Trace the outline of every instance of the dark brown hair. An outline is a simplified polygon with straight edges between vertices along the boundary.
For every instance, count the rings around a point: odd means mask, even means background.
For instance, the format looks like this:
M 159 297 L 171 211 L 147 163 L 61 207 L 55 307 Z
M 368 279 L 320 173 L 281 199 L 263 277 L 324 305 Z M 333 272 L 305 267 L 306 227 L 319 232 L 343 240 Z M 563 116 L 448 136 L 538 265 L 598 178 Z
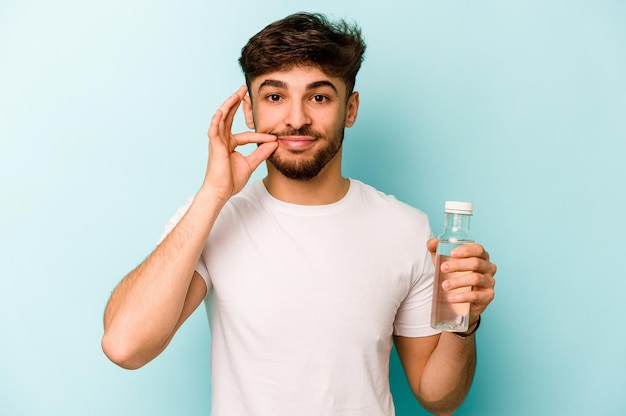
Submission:
M 362 38 L 360 28 L 355 24 L 350 24 L 343 20 L 331 22 L 323 14 L 303 13 L 296 13 L 269 25 L 251 38 L 243 48 L 239 62 L 245 75 L 247 86 L 257 77 L 270 72 L 287 70 L 296 65 L 317 67 L 329 76 L 341 78 L 346 83 L 348 95 L 352 92 L 363 58 L 366 46 Z

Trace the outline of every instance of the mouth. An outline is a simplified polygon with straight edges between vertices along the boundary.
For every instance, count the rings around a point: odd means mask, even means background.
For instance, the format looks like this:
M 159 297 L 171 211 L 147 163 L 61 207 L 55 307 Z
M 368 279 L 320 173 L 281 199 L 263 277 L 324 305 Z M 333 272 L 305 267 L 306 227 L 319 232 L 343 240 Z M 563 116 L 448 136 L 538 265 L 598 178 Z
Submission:
M 310 147 L 314 144 L 317 139 L 313 137 L 309 136 L 279 136 L 278 139 L 279 145 L 288 149 L 300 150 L 304 150 Z

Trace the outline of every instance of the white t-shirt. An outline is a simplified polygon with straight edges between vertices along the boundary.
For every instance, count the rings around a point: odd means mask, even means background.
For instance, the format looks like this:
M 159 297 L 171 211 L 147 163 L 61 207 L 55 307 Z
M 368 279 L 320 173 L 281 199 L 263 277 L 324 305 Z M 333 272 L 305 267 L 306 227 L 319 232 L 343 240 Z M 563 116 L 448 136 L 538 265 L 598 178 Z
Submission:
M 228 202 L 218 217 L 196 268 L 207 284 L 209 293 L 205 301 L 212 333 L 211 369 L 212 373 L 212 416 L 307 416 L 342 415 L 367 416 L 394 415 L 388 376 L 392 334 L 417 338 L 438 333 L 429 326 L 434 268 L 426 244 L 431 231 L 425 214 L 356 180 L 351 180 L 348 194 L 339 202 L 321 206 L 302 206 L 282 202 L 270 196 L 261 181 L 254 182 Z M 166 229 L 171 230 L 187 210 L 189 204 L 179 210 Z

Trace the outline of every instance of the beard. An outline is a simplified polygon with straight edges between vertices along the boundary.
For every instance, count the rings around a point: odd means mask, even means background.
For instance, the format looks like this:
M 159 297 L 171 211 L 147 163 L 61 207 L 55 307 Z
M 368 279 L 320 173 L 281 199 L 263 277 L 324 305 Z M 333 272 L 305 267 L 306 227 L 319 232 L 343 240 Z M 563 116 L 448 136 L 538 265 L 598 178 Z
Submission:
M 267 160 L 281 173 L 287 178 L 300 181 L 306 181 L 315 178 L 330 161 L 334 158 L 341 148 L 344 136 L 344 130 L 343 127 L 334 132 L 331 137 L 326 137 L 326 145 L 309 158 L 305 159 L 303 158 L 295 160 L 289 158 L 275 151 Z M 324 138 L 323 135 L 305 126 L 300 129 L 277 132 L 273 131 L 269 133 L 278 136 L 309 136 L 317 139 Z M 288 152 L 294 154 L 304 153 L 294 150 L 289 150 Z

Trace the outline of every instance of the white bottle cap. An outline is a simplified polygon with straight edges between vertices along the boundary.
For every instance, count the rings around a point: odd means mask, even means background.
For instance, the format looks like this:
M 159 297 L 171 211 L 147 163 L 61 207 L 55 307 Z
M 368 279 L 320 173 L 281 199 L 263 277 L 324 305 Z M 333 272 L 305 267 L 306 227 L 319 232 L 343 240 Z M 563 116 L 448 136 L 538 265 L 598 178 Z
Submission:
M 473 211 L 473 204 L 470 202 L 446 201 L 445 204 L 444 212 L 447 213 L 463 214 L 468 215 L 472 215 Z

